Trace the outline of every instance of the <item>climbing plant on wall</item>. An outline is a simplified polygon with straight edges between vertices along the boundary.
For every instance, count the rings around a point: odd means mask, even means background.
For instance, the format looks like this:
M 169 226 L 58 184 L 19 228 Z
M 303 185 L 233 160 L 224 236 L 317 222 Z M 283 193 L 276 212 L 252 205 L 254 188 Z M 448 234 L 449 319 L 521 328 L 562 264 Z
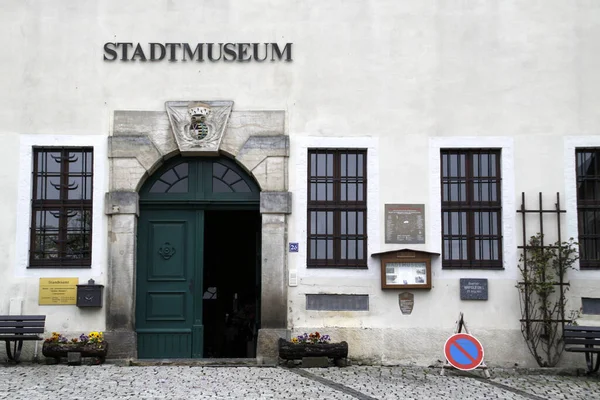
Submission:
M 526 246 L 523 246 L 519 264 L 521 279 L 517 286 L 520 295 L 521 315 L 521 330 L 531 353 L 540 367 L 551 367 L 557 364 L 564 348 L 562 337 L 562 326 L 570 321 L 565 319 L 566 298 L 565 294 L 569 287 L 569 283 L 565 282 L 566 272 L 573 267 L 578 258 L 577 245 L 572 238 L 565 242 L 558 242 L 548 245 L 544 245 L 544 235 L 539 233 L 530 238 Z

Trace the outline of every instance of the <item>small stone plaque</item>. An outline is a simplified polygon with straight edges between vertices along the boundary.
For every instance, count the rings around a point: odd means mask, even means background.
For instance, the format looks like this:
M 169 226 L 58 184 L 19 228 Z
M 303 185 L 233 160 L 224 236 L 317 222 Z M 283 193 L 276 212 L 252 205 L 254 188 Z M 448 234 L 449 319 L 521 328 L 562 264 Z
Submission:
M 399 306 L 401 311 L 403 315 L 410 315 L 412 312 L 414 305 L 414 294 L 409 292 L 404 292 L 399 294 Z
M 460 278 L 460 296 L 461 300 L 488 300 L 488 279 L 482 279 Z
M 82 363 L 82 357 L 80 352 L 73 352 L 71 351 L 67 353 L 67 357 L 68 365 L 81 365 Z
M 302 367 L 305 368 L 325 368 L 329 367 L 329 361 L 328 357 L 324 356 L 320 357 L 303 357 L 302 360 Z

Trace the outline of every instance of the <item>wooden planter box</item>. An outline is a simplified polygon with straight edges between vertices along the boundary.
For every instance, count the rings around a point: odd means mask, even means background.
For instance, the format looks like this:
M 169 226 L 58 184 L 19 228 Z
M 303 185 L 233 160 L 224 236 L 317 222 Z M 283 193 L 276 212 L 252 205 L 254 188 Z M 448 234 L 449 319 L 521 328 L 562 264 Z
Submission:
M 317 343 L 313 344 L 303 343 L 293 343 L 281 338 L 278 341 L 279 357 L 284 360 L 301 360 L 306 357 L 324 357 L 331 358 L 335 361 L 340 360 L 346 360 L 348 353 L 348 343 L 344 341 L 337 343 Z
M 69 352 L 80 352 L 82 357 L 95 357 L 99 359 L 100 363 L 104 363 L 108 350 L 108 342 L 94 343 L 65 343 L 43 342 L 42 353 L 45 357 L 54 358 L 58 360 L 62 357 L 67 357 Z

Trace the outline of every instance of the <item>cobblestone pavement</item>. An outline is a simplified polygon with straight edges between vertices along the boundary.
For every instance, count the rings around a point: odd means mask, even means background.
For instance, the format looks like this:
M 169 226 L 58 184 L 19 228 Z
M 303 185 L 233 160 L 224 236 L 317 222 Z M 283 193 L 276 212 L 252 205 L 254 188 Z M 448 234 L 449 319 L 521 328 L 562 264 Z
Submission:
M 591 400 L 600 398 L 600 379 L 596 376 L 588 377 L 564 376 L 493 371 L 491 379 L 483 379 L 477 374 L 470 374 L 450 372 L 445 376 L 440 376 L 439 369 L 404 367 L 368 367 L 354 366 L 345 368 L 311 369 L 293 369 L 258 367 L 141 366 L 128 367 L 108 364 L 100 366 L 37 365 L 33 364 L 12 365 L 0 364 L 0 399 L 25 400 L 58 399 L 287 399 L 429 399 L 516 399 L 520 400 L 563 399 Z

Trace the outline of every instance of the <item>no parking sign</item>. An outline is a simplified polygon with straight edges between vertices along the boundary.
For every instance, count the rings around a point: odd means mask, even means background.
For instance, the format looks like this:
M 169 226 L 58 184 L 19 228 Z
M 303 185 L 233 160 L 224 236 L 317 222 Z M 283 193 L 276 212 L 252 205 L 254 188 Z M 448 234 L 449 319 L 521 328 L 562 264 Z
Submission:
M 483 348 L 480 342 L 472 335 L 463 333 L 457 333 L 448 338 L 444 347 L 444 352 L 447 360 L 451 365 L 460 370 L 467 371 L 475 369 L 482 363 L 484 356 Z

